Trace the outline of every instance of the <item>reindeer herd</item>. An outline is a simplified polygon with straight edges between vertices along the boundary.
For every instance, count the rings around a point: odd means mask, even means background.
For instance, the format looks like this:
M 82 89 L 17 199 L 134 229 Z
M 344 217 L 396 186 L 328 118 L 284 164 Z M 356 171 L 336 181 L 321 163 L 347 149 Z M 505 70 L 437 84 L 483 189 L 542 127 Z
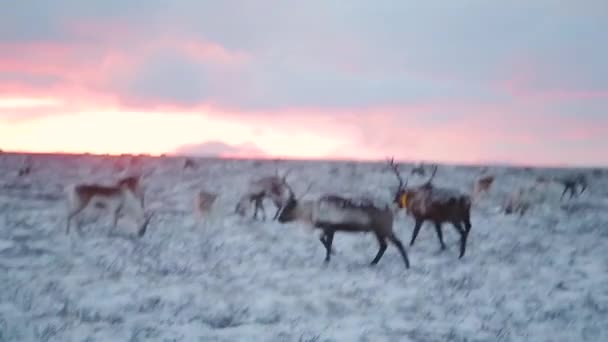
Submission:
M 406 268 L 411 267 L 405 247 L 393 229 L 396 213 L 402 209 L 415 221 L 409 246 L 413 246 L 423 224 L 428 221 L 433 225 L 442 251 L 446 249 L 443 237 L 443 224 L 449 224 L 460 235 L 459 259 L 465 255 L 468 237 L 471 231 L 471 211 L 473 200 L 489 190 L 497 177 L 483 173 L 476 181 L 470 194 L 452 188 L 442 187 L 432 184 L 438 169 L 437 165 L 431 167 L 430 175 L 425 182 L 414 186 L 408 186 L 409 177 L 404 181 L 398 164 L 392 158 L 387 160 L 387 169 L 393 173 L 398 183 L 393 192 L 392 203 L 382 206 L 367 198 L 354 198 L 328 192 L 313 200 L 302 200 L 311 188 L 312 182 L 302 194 L 297 196 L 287 180 L 290 170 L 280 177 L 278 173 L 251 181 L 234 208 L 234 214 L 242 216 L 253 206 L 253 219 L 257 219 L 259 210 L 267 220 L 264 202 L 267 198 L 277 207 L 272 219 L 282 224 L 297 221 L 305 223 L 310 227 L 321 231 L 320 240 L 325 249 L 325 262 L 329 262 L 333 253 L 332 244 L 336 232 L 353 233 L 373 233 L 377 239 L 379 248 L 370 265 L 377 265 L 390 243 L 396 247 L 402 258 Z M 107 209 L 112 216 L 112 229 L 116 228 L 120 213 L 130 215 L 138 222 L 137 236 L 143 237 L 154 214 L 145 214 L 144 189 L 141 176 L 127 176 L 117 180 L 113 185 L 103 185 L 96 183 L 79 183 L 66 186 L 67 210 L 65 233 L 70 234 L 70 222 L 89 205 Z M 538 185 L 557 180 L 564 188 L 561 198 L 570 191 L 570 198 L 582 194 L 589 184 L 583 174 L 559 179 L 554 178 L 538 177 L 535 186 L 517 189 L 508 197 L 503 209 L 504 214 L 517 213 L 522 215 L 531 207 L 528 194 L 537 190 Z M 200 190 L 194 197 L 194 213 L 202 220 L 210 213 L 218 197 L 217 193 Z M 411 170 L 410 175 L 426 176 L 427 172 L 423 165 L 418 165 Z M 183 169 L 196 168 L 195 162 L 187 158 Z M 31 169 L 28 164 L 19 170 L 19 176 L 25 175 L 24 168 L 29 173 Z

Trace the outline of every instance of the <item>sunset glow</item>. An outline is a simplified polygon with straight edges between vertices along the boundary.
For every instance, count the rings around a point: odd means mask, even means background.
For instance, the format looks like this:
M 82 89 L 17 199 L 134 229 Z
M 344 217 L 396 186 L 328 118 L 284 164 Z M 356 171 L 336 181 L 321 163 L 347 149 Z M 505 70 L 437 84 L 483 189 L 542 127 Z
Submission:
M 0 99 L 0 109 L 14 110 L 22 108 L 31 108 L 53 106 L 57 106 L 61 104 L 61 101 L 55 98 L 50 98 L 18 97 L 10 98 L 12 97 L 5 97 Z
M 437 11 L 433 5 L 375 4 L 357 1 L 347 10 L 340 5 L 327 7 L 317 0 L 291 8 L 261 3 L 249 6 L 247 17 L 222 4 L 204 6 L 192 1 L 163 6 L 152 3 L 122 5 L 94 0 L 89 7 L 61 0 L 54 7 L 45 6 L 46 28 L 28 25 L 40 10 L 35 4 L 18 3 L 0 14 L 0 148 L 5 151 L 97 153 L 174 153 L 246 157 L 339 158 L 380 159 L 390 154 L 399 159 L 470 163 L 494 162 L 539 165 L 608 165 L 608 74 L 604 73 L 608 50 L 600 41 L 601 33 L 608 30 L 608 19 L 593 6 L 584 4 L 519 6 L 472 1 L 466 10 L 451 8 Z M 587 37 L 584 41 L 564 32 L 576 31 Z M 218 16 L 235 23 L 230 28 L 220 23 Z

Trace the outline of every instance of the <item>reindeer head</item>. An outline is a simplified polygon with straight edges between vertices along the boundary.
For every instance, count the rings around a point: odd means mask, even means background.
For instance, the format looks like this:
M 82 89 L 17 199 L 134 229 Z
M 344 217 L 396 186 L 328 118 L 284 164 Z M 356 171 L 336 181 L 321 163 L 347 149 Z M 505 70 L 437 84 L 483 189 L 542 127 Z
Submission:
M 393 171 L 399 182 L 398 186 L 394 193 L 393 203 L 397 205 L 400 208 L 406 208 L 409 200 L 416 193 L 418 189 L 423 188 L 431 188 L 433 179 L 436 174 L 438 166 L 434 165 L 432 173 L 429 179 L 419 187 L 415 188 L 407 188 L 408 180 L 407 178 L 404 182 L 401 176 L 398 165 L 394 163 L 394 158 L 392 158 L 387 160 L 389 168 Z
M 295 194 L 293 190 L 289 184 L 285 181 L 284 186 L 287 196 L 282 206 L 277 213 L 276 218 L 280 223 L 290 222 L 298 219 L 297 210 L 300 199 L 304 197 L 309 191 L 314 183 L 309 184 L 308 188 L 302 194 L 302 195 L 296 198 Z
M 120 187 L 124 187 L 129 189 L 135 192 L 139 186 L 140 184 L 140 177 L 138 176 L 129 176 L 122 178 L 117 181 L 117 185 Z

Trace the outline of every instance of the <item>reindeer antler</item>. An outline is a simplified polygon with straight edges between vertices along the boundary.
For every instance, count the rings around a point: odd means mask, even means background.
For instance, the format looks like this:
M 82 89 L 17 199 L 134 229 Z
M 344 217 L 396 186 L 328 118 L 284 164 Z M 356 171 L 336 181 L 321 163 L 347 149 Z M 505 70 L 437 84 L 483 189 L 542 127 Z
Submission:
M 433 170 L 430 177 L 425 184 L 430 184 L 434 178 L 436 174 L 438 167 L 438 166 L 439 165 L 435 164 L 434 163 Z
M 389 167 L 393 172 L 397 178 L 399 182 L 398 189 L 398 191 L 402 190 L 403 188 L 407 186 L 407 178 L 405 182 L 404 182 L 402 178 L 397 164 L 394 163 L 394 156 L 389 159 L 387 158 L 388 165 Z
M 290 174 L 293 169 L 294 168 L 289 168 L 283 175 L 281 178 L 283 183 L 286 184 L 286 180 L 288 175 Z
M 309 184 L 305 191 L 299 196 L 298 197 L 296 200 L 299 200 L 303 198 L 311 189 L 315 182 L 314 181 L 310 183 Z

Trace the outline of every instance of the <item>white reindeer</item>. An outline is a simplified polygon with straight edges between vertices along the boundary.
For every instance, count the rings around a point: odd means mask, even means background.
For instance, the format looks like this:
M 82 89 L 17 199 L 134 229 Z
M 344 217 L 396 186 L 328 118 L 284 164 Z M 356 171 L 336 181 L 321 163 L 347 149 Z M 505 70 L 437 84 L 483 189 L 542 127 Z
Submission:
M 380 247 L 370 265 L 376 265 L 382 257 L 388 245 L 387 241 L 396 246 L 404 261 L 406 269 L 410 267 L 408 256 L 402 243 L 393 230 L 394 213 L 388 205 L 383 208 L 375 205 L 372 201 L 366 200 L 360 201 L 336 195 L 327 194 L 314 201 L 300 201 L 294 194 L 291 188 L 287 185 L 289 196 L 288 200 L 280 210 L 278 216 L 278 222 L 285 223 L 296 221 L 302 221 L 307 223 L 312 227 L 323 231 L 320 240 L 326 250 L 325 263 L 329 262 L 332 251 L 332 245 L 335 232 L 363 233 L 368 232 L 374 232 Z

